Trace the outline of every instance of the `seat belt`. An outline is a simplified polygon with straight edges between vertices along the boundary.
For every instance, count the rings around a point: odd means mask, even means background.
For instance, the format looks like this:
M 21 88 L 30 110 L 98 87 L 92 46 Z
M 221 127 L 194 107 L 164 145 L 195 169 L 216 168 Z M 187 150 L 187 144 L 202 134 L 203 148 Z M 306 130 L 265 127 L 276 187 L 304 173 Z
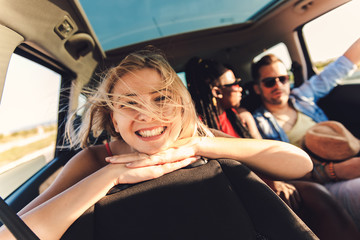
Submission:
M 7 205 L 5 201 L 0 197 L 0 220 L 10 231 L 14 236 L 16 239 L 33 240 L 39 240 L 39 239 L 36 235 L 11 208 Z

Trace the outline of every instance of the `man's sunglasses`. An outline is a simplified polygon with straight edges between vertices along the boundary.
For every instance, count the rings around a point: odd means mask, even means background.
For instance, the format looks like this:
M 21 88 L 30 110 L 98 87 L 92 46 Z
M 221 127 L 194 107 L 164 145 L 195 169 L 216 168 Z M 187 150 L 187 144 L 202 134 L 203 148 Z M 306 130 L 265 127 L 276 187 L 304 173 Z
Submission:
M 289 75 L 285 75 L 283 76 L 273 77 L 269 77 L 261 80 L 261 81 L 264 85 L 265 87 L 269 88 L 274 87 L 277 81 L 277 78 L 282 84 L 286 84 L 289 80 Z
M 234 83 L 221 85 L 221 87 L 227 87 L 240 86 L 241 88 L 241 79 L 239 78 L 237 78 Z

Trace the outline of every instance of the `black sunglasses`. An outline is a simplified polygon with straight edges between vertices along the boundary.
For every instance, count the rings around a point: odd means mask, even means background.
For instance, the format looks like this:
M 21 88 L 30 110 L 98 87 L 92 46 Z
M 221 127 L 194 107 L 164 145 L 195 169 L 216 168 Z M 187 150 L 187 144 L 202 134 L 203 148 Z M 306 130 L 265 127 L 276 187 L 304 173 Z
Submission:
M 263 83 L 265 87 L 269 88 L 274 87 L 277 81 L 276 81 L 277 79 L 283 84 L 287 83 L 289 81 L 289 77 L 288 75 L 284 75 L 284 76 L 273 77 L 269 77 L 261 80 L 262 84 Z
M 240 82 L 241 84 L 241 79 L 239 78 L 237 78 L 234 83 L 221 85 L 221 87 L 228 87 L 237 86 L 235 85 L 241 86 Z

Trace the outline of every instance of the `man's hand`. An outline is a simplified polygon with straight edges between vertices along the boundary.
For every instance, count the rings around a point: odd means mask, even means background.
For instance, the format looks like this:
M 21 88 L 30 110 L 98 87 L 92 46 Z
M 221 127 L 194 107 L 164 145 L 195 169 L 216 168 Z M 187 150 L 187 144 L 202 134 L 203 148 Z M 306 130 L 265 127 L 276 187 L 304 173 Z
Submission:
M 275 192 L 290 208 L 294 210 L 298 209 L 301 201 L 301 198 L 297 190 L 294 185 L 290 184 L 280 181 L 273 181 L 275 190 Z

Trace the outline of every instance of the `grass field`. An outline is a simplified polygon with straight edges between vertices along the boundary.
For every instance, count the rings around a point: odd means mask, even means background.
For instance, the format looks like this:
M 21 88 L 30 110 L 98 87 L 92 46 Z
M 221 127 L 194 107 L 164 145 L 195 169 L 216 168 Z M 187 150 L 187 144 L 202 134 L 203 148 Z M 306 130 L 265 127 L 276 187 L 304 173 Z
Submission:
M 56 126 L 49 126 L 43 127 L 41 129 L 42 134 L 46 134 L 44 138 L 41 137 L 34 141 L 27 144 L 21 146 L 17 146 L 14 144 L 15 146 L 0 152 L 0 167 L 10 163 L 19 159 L 38 150 L 45 148 L 52 145 L 53 145 L 55 149 L 56 135 Z M 39 128 L 13 133 L 9 135 L 0 135 L 0 144 L 7 144 L 13 142 L 15 143 L 22 140 L 34 137 L 39 136 Z
M 53 131 L 56 131 L 57 129 L 55 124 L 51 124 L 53 125 L 42 126 L 35 128 L 25 130 L 14 132 L 10 134 L 0 134 L 0 144 L 18 140 L 18 139 L 22 139 L 34 136 L 39 134 L 39 130 L 43 131 L 45 133 Z

